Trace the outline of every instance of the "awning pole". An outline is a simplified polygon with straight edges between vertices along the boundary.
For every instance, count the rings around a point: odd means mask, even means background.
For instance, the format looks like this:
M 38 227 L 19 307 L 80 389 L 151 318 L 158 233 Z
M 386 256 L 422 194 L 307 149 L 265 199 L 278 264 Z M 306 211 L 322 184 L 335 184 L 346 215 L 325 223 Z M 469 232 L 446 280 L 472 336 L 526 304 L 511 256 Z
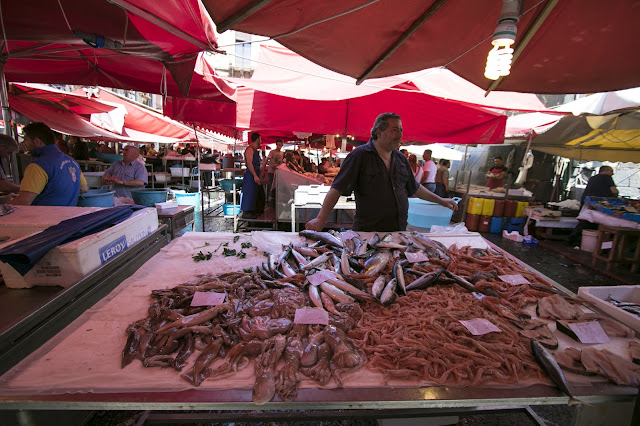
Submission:
M 468 145 L 465 145 L 465 149 L 464 158 L 462 169 L 464 171 L 466 167 L 467 155 Z
M 2 119 L 4 122 L 4 134 L 15 137 L 17 142 L 17 134 L 12 136 L 11 119 L 11 115 L 8 96 L 6 78 L 4 72 L 4 60 L 0 60 L 0 104 L 2 111 Z M 12 179 L 14 183 L 19 184 L 19 176 L 16 157 L 17 153 L 12 153 L 10 157 L 10 163 Z

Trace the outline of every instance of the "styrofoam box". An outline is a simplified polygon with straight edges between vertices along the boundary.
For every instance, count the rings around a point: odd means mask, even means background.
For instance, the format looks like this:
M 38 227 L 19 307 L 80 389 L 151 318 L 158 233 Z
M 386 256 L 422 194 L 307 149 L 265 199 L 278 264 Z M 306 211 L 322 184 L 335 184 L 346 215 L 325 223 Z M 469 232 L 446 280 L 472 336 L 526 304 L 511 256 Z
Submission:
M 331 188 L 330 186 L 322 185 L 301 185 L 294 191 L 294 202 L 296 205 L 315 204 L 322 204 L 327 194 Z
M 136 212 L 128 219 L 108 229 L 57 247 L 48 252 L 28 273 L 23 276 L 7 263 L 0 262 L 0 269 L 6 286 L 12 288 L 29 288 L 35 286 L 58 286 L 67 287 L 77 282 L 109 261 L 115 258 L 129 248 L 153 232 L 158 228 L 158 218 L 156 208 L 146 208 Z M 14 243 L 14 240 L 3 246 Z
M 640 317 L 625 311 L 615 306 L 607 300 L 610 296 L 619 301 L 635 303 L 640 305 L 640 284 L 633 286 L 611 286 L 589 287 L 580 287 L 578 291 L 578 296 L 593 303 L 601 310 L 607 313 L 624 324 L 632 328 L 637 332 L 640 332 Z
M 189 177 L 190 175 L 191 170 L 190 168 L 170 167 L 169 169 L 170 171 L 172 176 L 177 177 Z
M 8 215 L 0 216 L 0 236 L 7 236 L 11 239 L 15 239 L 23 237 L 45 229 L 66 220 L 103 209 L 99 207 L 70 207 L 48 206 L 15 206 L 18 210 Z

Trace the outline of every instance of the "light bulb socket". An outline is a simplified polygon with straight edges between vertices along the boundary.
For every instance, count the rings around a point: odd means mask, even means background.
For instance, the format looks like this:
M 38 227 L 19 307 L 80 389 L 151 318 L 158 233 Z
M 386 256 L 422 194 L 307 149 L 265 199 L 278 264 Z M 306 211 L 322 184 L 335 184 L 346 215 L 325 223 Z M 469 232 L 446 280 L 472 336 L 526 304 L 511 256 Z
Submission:
M 494 31 L 492 42 L 495 45 L 499 44 L 506 45 L 510 45 L 514 43 L 517 35 L 517 25 L 513 22 L 509 21 L 505 21 L 497 25 Z

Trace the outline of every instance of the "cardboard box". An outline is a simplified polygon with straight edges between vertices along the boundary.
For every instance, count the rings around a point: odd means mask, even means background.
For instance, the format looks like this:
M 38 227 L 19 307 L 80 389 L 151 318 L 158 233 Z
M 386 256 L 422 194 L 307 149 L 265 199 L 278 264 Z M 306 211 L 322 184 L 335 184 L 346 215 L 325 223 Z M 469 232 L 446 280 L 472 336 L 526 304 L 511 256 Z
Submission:
M 136 212 L 128 219 L 108 229 L 85 237 L 57 247 L 48 252 L 28 273 L 23 276 L 7 263 L 0 262 L 0 270 L 6 286 L 12 288 L 29 288 L 35 286 L 56 286 L 69 287 L 117 256 L 153 232 L 158 228 L 158 218 L 156 208 L 146 208 Z M 15 240 L 4 244 L 1 247 L 15 243 Z
M 615 306 L 607 300 L 610 296 L 619 301 L 640 304 L 640 284 L 633 286 L 612 286 L 590 287 L 580 287 L 578 291 L 578 296 L 593 303 L 596 307 L 619 321 L 635 330 L 636 332 L 640 332 L 640 317 L 625 311 Z

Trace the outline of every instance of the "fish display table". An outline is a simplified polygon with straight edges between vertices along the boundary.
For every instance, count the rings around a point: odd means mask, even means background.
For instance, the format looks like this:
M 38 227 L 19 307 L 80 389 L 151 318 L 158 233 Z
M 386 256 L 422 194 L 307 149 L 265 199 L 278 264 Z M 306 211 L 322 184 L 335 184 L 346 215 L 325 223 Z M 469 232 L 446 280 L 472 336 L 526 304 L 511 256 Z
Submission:
M 353 377 L 358 386 L 346 381 L 343 388 L 330 387 L 325 388 L 312 384 L 302 385 L 294 402 L 283 402 L 277 398 L 257 410 L 252 398 L 252 371 L 244 370 L 221 381 L 205 381 L 196 389 L 172 369 L 146 368 L 137 360 L 121 369 L 121 362 L 127 327 L 147 314 L 151 290 L 168 289 L 208 273 L 220 274 L 232 271 L 241 271 L 264 262 L 263 252 L 275 253 L 291 242 L 298 244 L 302 241 L 296 234 L 280 232 L 255 232 L 235 240 L 232 233 L 188 233 L 174 240 L 95 306 L 90 312 L 86 312 L 47 343 L 0 378 L 0 410 L 92 410 L 105 409 L 128 410 L 207 410 L 206 418 L 231 419 L 239 413 L 213 414 L 210 410 L 231 411 L 246 410 L 242 418 L 293 420 L 298 414 L 306 419 L 325 418 L 416 416 L 473 413 L 497 409 L 520 409 L 525 406 L 567 404 L 570 398 L 554 386 L 543 384 L 504 386 L 413 386 L 365 381 L 367 371 Z M 577 424 L 593 420 L 596 412 L 608 419 L 630 415 L 638 389 L 600 381 L 571 385 L 574 397 L 591 406 L 581 406 Z M 433 236 L 447 245 L 454 244 L 485 248 L 491 245 L 477 234 Z M 246 257 L 222 254 L 223 243 L 226 250 L 244 250 Z M 193 254 L 199 252 L 212 254 L 208 260 L 193 261 Z M 275 415 L 272 410 L 287 410 Z
M 165 209 L 158 209 L 158 221 L 167 225 L 168 226 L 171 239 L 175 238 L 178 231 L 190 225 L 193 231 L 195 216 L 194 212 L 195 208 L 194 206 L 178 205 L 177 208 Z

